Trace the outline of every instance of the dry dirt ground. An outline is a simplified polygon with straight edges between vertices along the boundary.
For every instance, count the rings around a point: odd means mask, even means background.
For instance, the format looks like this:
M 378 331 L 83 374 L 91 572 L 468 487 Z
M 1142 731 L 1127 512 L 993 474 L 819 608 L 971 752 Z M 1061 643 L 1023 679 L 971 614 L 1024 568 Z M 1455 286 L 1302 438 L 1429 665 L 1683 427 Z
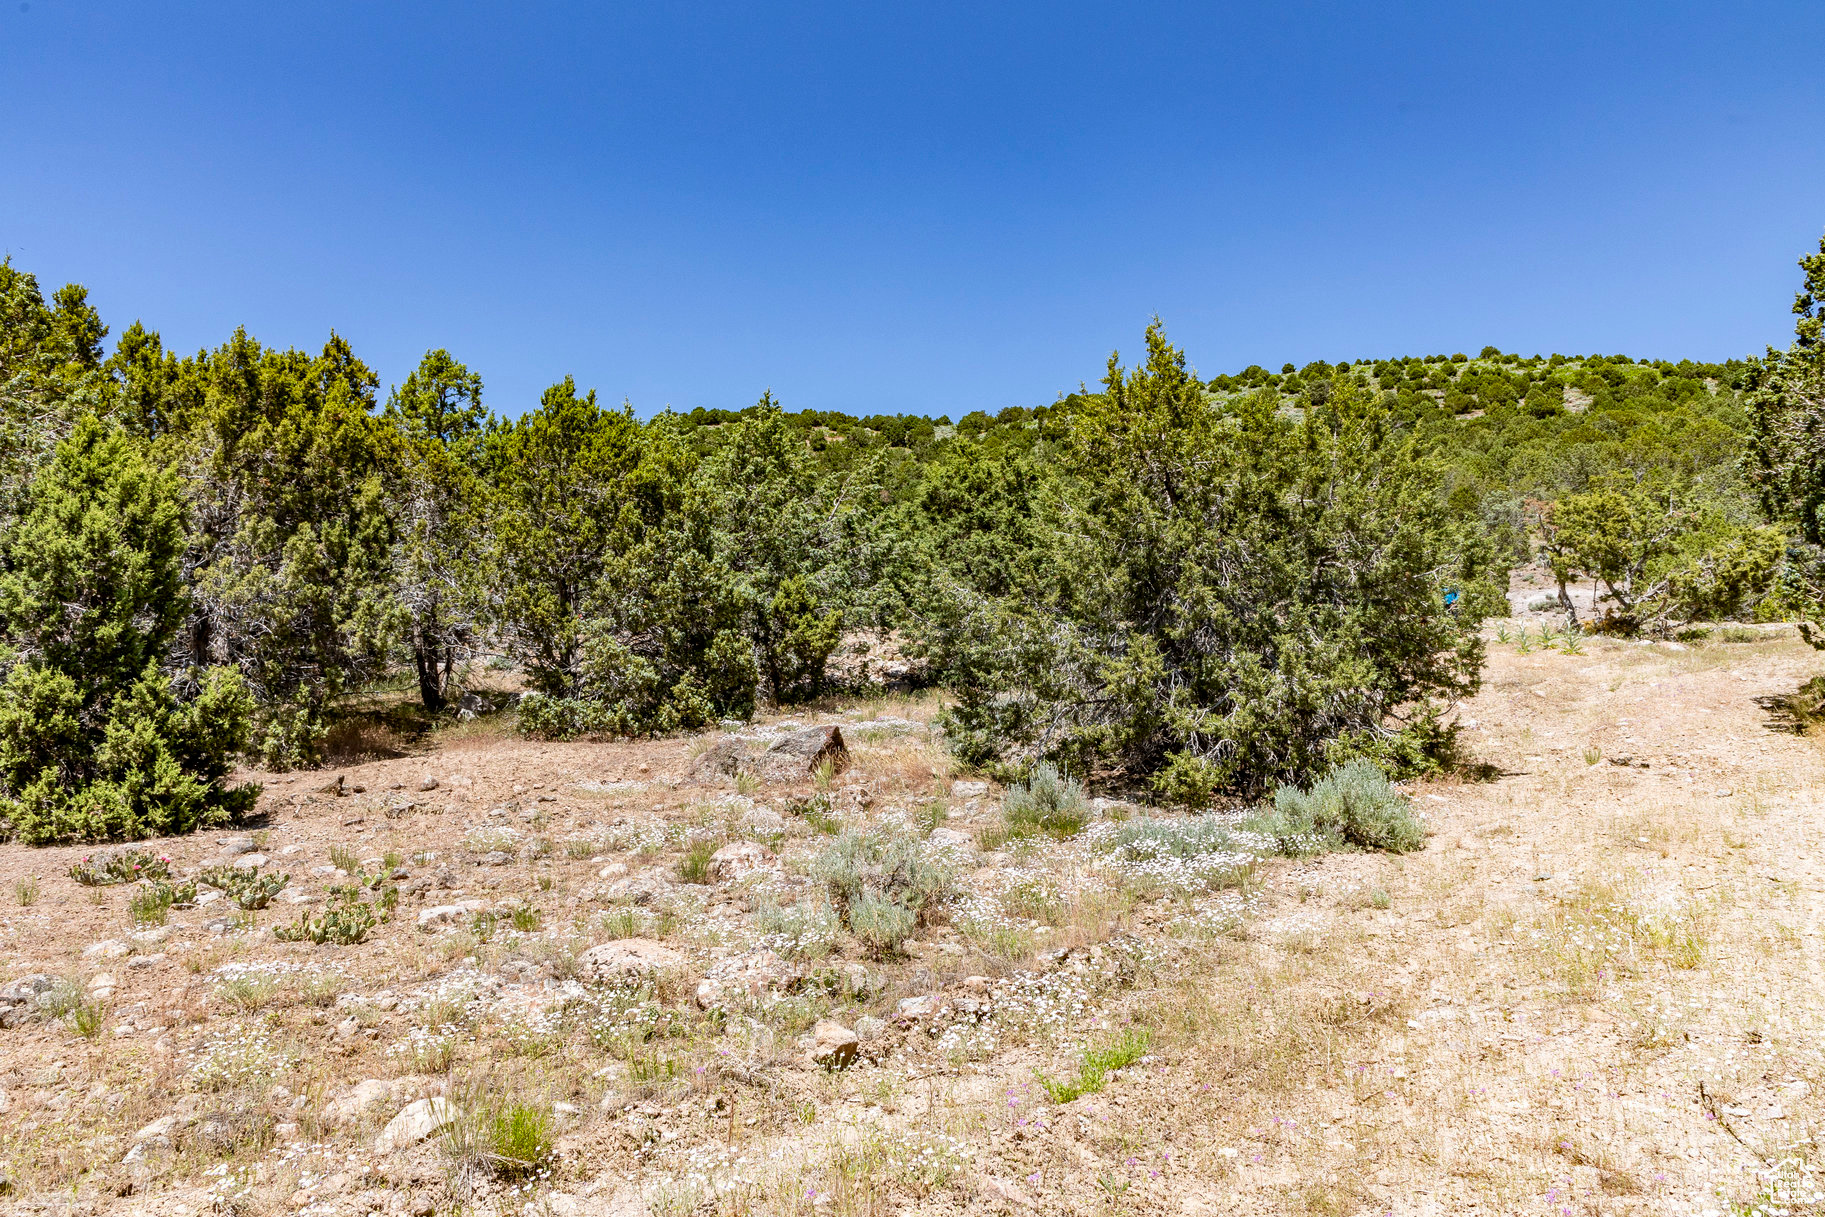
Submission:
M 805 720 L 842 724 L 853 764 L 826 782 L 708 784 L 689 777 L 710 740 L 540 745 L 471 723 L 423 755 L 265 780 L 261 828 L 150 844 L 181 874 L 250 849 L 290 883 L 271 907 L 245 914 L 221 900 L 136 926 L 130 886 L 82 887 L 66 874 L 83 851 L 0 847 L 0 982 L 48 974 L 61 1005 L 20 1005 L 0 1037 L 0 1164 L 14 1212 L 927 1214 L 984 1212 L 1190 1214 L 1726 1213 L 1775 1187 L 1802 1213 L 1824 1105 L 1825 754 L 1766 707 L 1822 667 L 1786 630 L 1680 646 L 1587 639 L 1578 654 L 1494 637 L 1485 691 L 1461 711 L 1469 747 L 1488 775 L 1412 787 L 1432 833 L 1421 853 L 1260 860 L 1242 885 L 1205 890 L 1195 869 L 1114 865 L 1095 841 L 999 841 L 999 793 L 952 772 L 923 701 L 876 701 Z M 812 860 L 844 823 L 938 839 L 921 847 L 955 868 L 961 895 L 889 959 L 821 920 Z M 358 946 L 281 942 L 271 929 L 328 908 L 338 863 L 374 873 L 389 854 L 401 869 L 399 907 Z M 1047 1091 L 1112 1044 L 1144 1052 L 1064 1103 Z M 857 1033 L 854 1062 L 829 1070 L 809 1061 L 820 1019 Z M 684 883 L 691 852 L 747 840 L 761 848 Z M 587 951 L 619 941 L 635 981 L 616 983 Z M 551 1154 L 518 1172 L 500 1151 L 543 1134 Z

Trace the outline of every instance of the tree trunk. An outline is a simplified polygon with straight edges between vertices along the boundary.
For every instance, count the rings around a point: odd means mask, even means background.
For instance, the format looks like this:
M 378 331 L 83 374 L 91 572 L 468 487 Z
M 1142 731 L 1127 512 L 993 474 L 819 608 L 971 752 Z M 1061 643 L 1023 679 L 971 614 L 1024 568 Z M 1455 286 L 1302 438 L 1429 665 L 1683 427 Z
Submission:
M 441 713 L 445 705 L 445 682 L 436 649 L 424 643 L 423 639 L 414 639 L 413 656 L 418 679 L 422 704 L 427 713 L 434 715 Z

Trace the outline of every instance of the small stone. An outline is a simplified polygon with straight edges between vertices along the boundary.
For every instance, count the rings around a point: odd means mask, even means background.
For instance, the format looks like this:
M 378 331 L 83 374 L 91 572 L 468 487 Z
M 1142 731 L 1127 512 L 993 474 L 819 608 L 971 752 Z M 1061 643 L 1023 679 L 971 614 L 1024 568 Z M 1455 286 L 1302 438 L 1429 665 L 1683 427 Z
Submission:
M 439 785 L 438 779 L 432 775 L 425 775 L 421 780 L 419 784 L 419 790 L 422 792 L 428 792 L 436 790 Z
M 481 900 L 464 900 L 452 904 L 436 906 L 424 910 L 417 916 L 417 928 L 421 931 L 430 932 L 458 925 L 467 920 L 484 907 Z
M 758 871 L 768 869 L 773 861 L 773 854 L 762 845 L 749 841 L 739 841 L 720 847 L 711 857 L 710 868 L 712 876 L 718 880 L 733 881 Z
M 1026 1208 L 1036 1208 L 1035 1201 L 1017 1184 L 1012 1181 L 991 1176 L 985 1176 L 981 1182 L 981 1191 L 988 1196 Z
M 385 1153 L 417 1144 L 457 1118 L 457 1109 L 444 1098 L 418 1099 L 404 1108 L 387 1124 L 376 1141 L 376 1152 Z
M 896 1019 L 911 1020 L 928 1018 L 935 1014 L 937 1007 L 937 998 L 931 994 L 901 999 L 896 1008 Z
M 832 1020 L 819 1020 L 813 1031 L 813 1042 L 809 1058 L 813 1063 L 826 1069 L 845 1069 L 856 1060 L 859 1041 L 855 1032 Z
M 648 905 L 662 901 L 672 894 L 673 884 L 655 868 L 618 879 L 608 885 L 603 894 L 609 901 L 625 901 L 640 905 Z
M 587 983 L 605 984 L 628 980 L 643 980 L 657 973 L 681 970 L 685 963 L 684 957 L 678 952 L 654 940 L 631 938 L 603 944 L 589 949 L 578 959 L 578 978 Z
M 179 1123 L 179 1117 L 173 1114 L 160 1117 L 138 1130 L 132 1137 L 135 1142 L 145 1141 L 158 1137 L 168 1137 Z
M 394 1091 L 392 1082 L 379 1079 L 364 1079 L 325 1106 L 322 1113 L 323 1122 L 332 1127 L 340 1127 L 353 1123 L 375 1108 L 388 1103 L 393 1099 Z

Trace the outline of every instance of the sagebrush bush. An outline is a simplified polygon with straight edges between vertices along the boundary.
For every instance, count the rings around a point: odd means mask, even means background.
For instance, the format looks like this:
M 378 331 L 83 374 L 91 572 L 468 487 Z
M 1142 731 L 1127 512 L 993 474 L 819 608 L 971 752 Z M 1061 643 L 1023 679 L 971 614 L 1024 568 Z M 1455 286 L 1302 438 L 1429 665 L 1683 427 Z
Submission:
M 773 940 L 779 953 L 789 958 L 800 959 L 820 958 L 830 953 L 842 924 L 837 912 L 826 897 L 818 895 L 806 897 L 789 906 L 783 906 L 765 896 L 758 902 L 755 913 L 756 928 Z
M 850 929 L 862 943 L 878 954 L 896 953 L 915 928 L 918 918 L 914 912 L 890 897 L 865 890 L 848 905 Z
M 1042 833 L 1059 838 L 1069 837 L 1081 830 L 1091 817 L 1089 802 L 1080 783 L 1063 774 L 1050 762 L 1041 762 L 1028 779 L 1009 788 L 1003 797 L 1003 813 L 1007 827 L 1013 835 L 1020 836 Z
M 1380 768 L 1361 759 L 1338 767 L 1304 791 L 1290 784 L 1280 786 L 1275 792 L 1272 808 L 1247 820 L 1247 827 L 1273 837 L 1281 852 L 1295 857 L 1348 846 L 1402 853 L 1422 849 L 1426 831 L 1407 798 L 1395 788 Z
M 851 930 L 876 952 L 894 951 L 916 925 L 955 894 L 956 874 L 948 862 L 928 849 L 921 840 L 905 833 L 883 830 L 844 829 L 812 862 L 812 875 L 824 882 L 843 909 Z

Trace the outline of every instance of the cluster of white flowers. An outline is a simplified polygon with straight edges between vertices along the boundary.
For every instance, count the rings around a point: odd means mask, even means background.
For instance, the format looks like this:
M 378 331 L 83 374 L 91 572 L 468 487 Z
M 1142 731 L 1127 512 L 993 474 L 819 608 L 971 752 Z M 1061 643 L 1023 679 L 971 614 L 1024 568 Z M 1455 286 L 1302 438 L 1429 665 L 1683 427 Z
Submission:
M 1192 914 L 1174 919 L 1167 928 L 1174 937 L 1199 940 L 1221 937 L 1232 933 L 1260 908 L 1263 898 L 1256 892 L 1238 889 L 1217 891 L 1197 901 Z
M 679 1202 L 688 1199 L 688 1207 L 682 1203 L 674 1206 L 677 1211 L 691 1211 L 706 1203 L 735 1198 L 760 1183 L 757 1165 L 747 1155 L 730 1146 L 712 1144 L 689 1147 L 683 1151 L 681 1166 L 671 1177 L 666 1188 Z
M 1226 822 L 1202 818 L 1183 821 L 1103 822 L 1089 826 L 1079 837 L 1093 852 L 1102 855 L 1100 866 L 1128 887 L 1186 895 L 1246 885 L 1260 859 L 1277 852 L 1275 843 L 1266 837 L 1233 828 Z
M 1732 1217 L 1795 1217 L 1816 1212 L 1825 1202 L 1825 1178 L 1821 1178 L 1822 1171 L 1801 1157 L 1787 1157 L 1778 1161 L 1768 1168 L 1757 1172 L 1759 1189 L 1752 1199 L 1732 1206 Z
M 388 1046 L 385 1056 L 410 1073 L 438 1073 L 447 1068 L 453 1059 L 462 1035 L 460 1029 L 448 1022 L 429 1028 L 414 1027 L 402 1038 Z
M 651 821 L 638 821 L 612 825 L 602 832 L 601 837 L 608 850 L 615 852 L 631 852 L 646 855 L 656 854 L 683 843 L 688 835 L 682 824 Z
M 271 979 L 290 978 L 300 978 L 312 980 L 322 977 L 343 977 L 341 967 L 326 967 L 315 963 L 285 960 L 268 960 L 264 961 L 232 962 L 221 965 L 214 969 L 212 974 L 225 980 L 248 977 Z
M 665 1013 L 649 991 L 638 987 L 608 987 L 571 1003 L 565 1009 L 565 1016 L 583 1029 L 597 1047 L 606 1049 L 623 1048 L 631 1044 L 644 1043 L 657 1033 Z
M 786 906 L 762 899 L 756 913 L 755 924 L 763 932 L 755 945 L 790 959 L 817 959 L 828 955 L 834 950 L 842 929 L 840 918 L 828 900 L 815 894 Z
M 925 1190 L 942 1186 L 970 1167 L 975 1153 L 965 1142 L 941 1132 L 919 1130 L 882 1130 L 876 1132 L 867 1144 L 869 1150 L 878 1154 L 890 1173 Z
M 516 852 L 523 835 L 505 826 L 479 826 L 469 830 L 464 839 L 464 848 L 473 853 Z
M 296 1059 L 274 1048 L 265 1029 L 258 1026 L 248 1027 L 236 1022 L 217 1035 L 206 1040 L 199 1057 L 192 1066 L 191 1075 L 197 1086 L 207 1090 L 230 1089 L 266 1081 L 290 1067 Z

